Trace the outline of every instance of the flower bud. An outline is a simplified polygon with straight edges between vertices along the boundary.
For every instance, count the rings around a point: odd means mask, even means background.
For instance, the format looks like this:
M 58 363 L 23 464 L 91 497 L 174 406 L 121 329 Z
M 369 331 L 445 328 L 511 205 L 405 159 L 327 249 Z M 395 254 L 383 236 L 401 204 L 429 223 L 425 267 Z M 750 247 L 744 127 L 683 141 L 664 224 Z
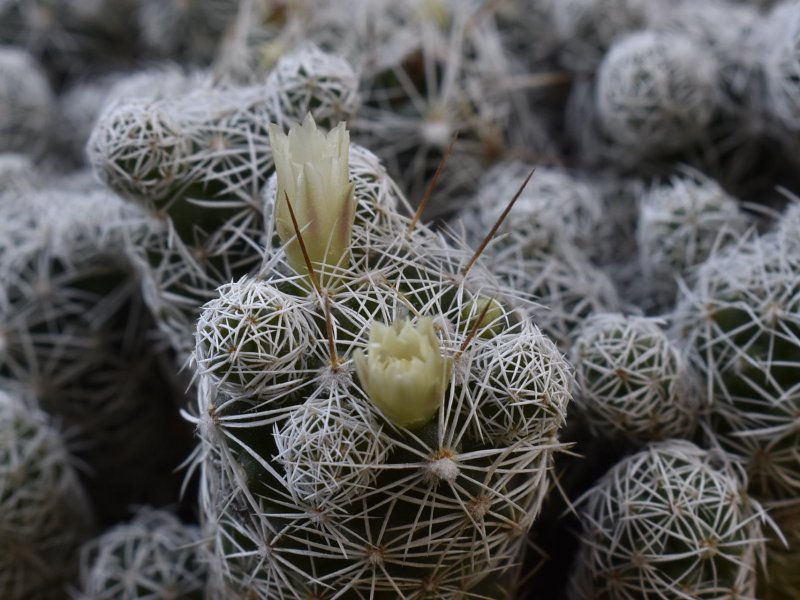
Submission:
M 356 369 L 362 386 L 374 404 L 378 406 L 387 418 L 397 425 L 412 429 L 421 427 L 431 420 L 442 403 L 451 370 L 451 361 L 443 356 L 430 318 L 422 317 L 415 326 L 408 320 L 397 321 L 389 326 L 376 322 L 371 326 L 366 356 L 358 349 L 354 354 Z
M 296 233 L 287 202 L 288 198 L 295 216 L 302 240 L 313 267 L 323 269 L 327 265 L 345 268 L 349 265 L 349 251 L 352 227 L 355 216 L 355 202 L 352 185 L 349 181 L 349 133 L 342 121 L 327 134 L 319 131 L 310 113 L 301 125 L 293 125 L 286 135 L 275 123 L 269 126 L 270 139 L 277 175 L 277 195 L 275 207 L 276 228 L 281 241 L 285 244 L 289 265 L 299 273 L 307 273 L 308 269 Z
M 469 305 L 462 309 L 462 319 L 464 319 L 467 325 L 466 332 L 469 333 L 475 329 L 479 337 L 489 339 L 501 333 L 506 325 L 505 319 L 506 315 L 502 305 L 495 299 L 482 297 L 475 300 Z

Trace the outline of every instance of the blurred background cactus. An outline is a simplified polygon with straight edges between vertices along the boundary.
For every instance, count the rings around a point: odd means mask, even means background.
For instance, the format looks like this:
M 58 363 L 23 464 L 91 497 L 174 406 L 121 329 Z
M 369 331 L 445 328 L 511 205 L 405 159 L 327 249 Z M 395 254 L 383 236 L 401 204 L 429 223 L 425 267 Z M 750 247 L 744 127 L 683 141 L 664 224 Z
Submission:
M 798 413 L 800 407 L 799 0 L 608 0 L 0 0 L 0 405 L 10 416 L 0 418 L 0 500 L 12 539 L 0 532 L 0 596 L 11 598 L 355 598 L 561 600 L 568 598 L 800 598 L 797 581 Z

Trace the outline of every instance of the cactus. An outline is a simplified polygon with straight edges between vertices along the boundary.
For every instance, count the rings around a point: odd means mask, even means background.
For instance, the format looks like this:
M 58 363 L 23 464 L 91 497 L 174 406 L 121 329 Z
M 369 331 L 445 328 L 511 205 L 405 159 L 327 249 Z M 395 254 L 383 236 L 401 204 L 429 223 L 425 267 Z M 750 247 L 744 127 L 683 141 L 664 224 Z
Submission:
M 47 129 L 50 122 L 53 100 L 52 91 L 43 71 L 35 59 L 25 51 L 12 47 L 0 46 L 0 148 L 5 152 L 16 152 L 35 156 L 40 154 L 46 143 Z
M 660 156 L 685 149 L 703 136 L 717 109 L 719 92 L 717 73 L 718 66 L 712 55 L 705 53 L 687 36 L 677 33 L 657 33 L 653 31 L 642 31 L 622 39 L 609 50 L 598 70 L 596 99 L 599 122 L 607 135 L 617 144 L 633 149 L 644 157 Z
M 639 445 L 672 437 L 689 438 L 693 432 L 700 406 L 698 391 L 687 363 L 677 347 L 666 335 L 655 319 L 617 314 L 598 314 L 587 319 L 578 331 L 571 353 L 578 389 L 575 400 L 578 408 L 585 417 L 591 431 L 597 437 L 615 440 L 624 440 Z
M 73 597 L 77 600 L 144 600 L 148 598 L 194 600 L 202 600 L 206 577 L 206 569 L 199 559 L 200 531 L 197 527 L 184 525 L 172 514 L 162 510 L 140 509 L 130 522 L 117 525 L 83 545 L 80 552 L 80 592 Z
M 365 89 L 364 105 L 353 125 L 354 139 L 372 150 L 386 162 L 388 169 L 410 199 L 417 202 L 423 197 L 430 180 L 457 132 L 459 141 L 450 148 L 449 158 L 440 174 L 436 202 L 430 205 L 426 217 L 446 214 L 453 211 L 475 187 L 480 176 L 491 163 L 506 152 L 505 132 L 521 123 L 512 121 L 512 104 L 509 90 L 503 86 L 512 71 L 512 58 L 506 54 L 494 23 L 473 3 L 416 2 L 412 0 L 405 9 L 409 16 L 403 19 L 399 31 L 370 54 L 386 65 L 380 71 L 372 67 L 364 78 Z M 387 16 L 378 13 L 376 20 L 387 25 Z M 404 55 L 391 46 L 391 40 L 406 51 Z M 368 42 L 374 34 L 368 30 Z
M 656 0 L 614 0 L 610 3 L 599 0 L 562 0 L 553 2 L 553 27 L 562 46 L 559 55 L 560 62 L 569 69 L 576 72 L 590 73 L 596 70 L 609 48 L 619 39 L 632 32 L 637 31 L 659 20 L 661 8 Z
M 282 250 L 267 259 L 259 279 L 249 278 L 221 288 L 219 298 L 205 305 L 198 327 L 195 359 L 201 374 L 198 425 L 202 440 L 197 463 L 202 468 L 204 517 L 213 539 L 211 597 L 339 597 L 343 598 L 450 597 L 510 597 L 526 531 L 537 514 L 547 487 L 552 457 L 570 393 L 570 372 L 556 348 L 519 312 L 504 304 L 497 284 L 463 247 L 451 246 L 425 226 L 399 215 L 406 203 L 371 153 L 354 146 L 350 153 L 351 179 L 357 204 L 350 245 L 351 266 L 331 279 L 317 277 L 324 264 L 300 274 L 289 268 Z M 409 394 L 397 400 L 400 381 Z
M 500 252 L 507 247 L 514 247 L 525 257 L 548 251 L 555 243 L 570 243 L 582 249 L 589 250 L 600 226 L 602 206 L 600 197 L 589 184 L 561 169 L 544 167 L 537 167 L 534 175 L 515 203 L 511 218 L 503 223 L 493 246 L 495 252 Z M 464 220 L 468 240 L 474 245 L 478 244 L 498 219 L 510 200 L 525 180 L 532 166 L 517 162 L 501 162 L 485 174 L 471 204 L 457 216 Z
M 674 332 L 686 345 L 706 385 L 713 428 L 723 448 L 745 459 L 753 495 L 764 501 L 796 500 L 799 486 L 797 449 L 798 437 L 796 418 L 800 397 L 797 376 L 800 358 L 800 260 L 797 253 L 778 236 L 771 233 L 763 238 L 751 238 L 712 257 L 700 267 L 693 287 L 682 291 L 674 316 Z
M 719 66 L 719 75 L 723 93 L 721 108 L 734 119 L 736 123 L 754 133 L 763 127 L 762 109 L 764 86 L 759 60 L 761 56 L 758 37 L 764 19 L 755 7 L 746 5 L 737 5 L 724 0 L 712 0 L 701 3 L 681 3 L 676 10 L 666 12 L 662 27 L 678 30 L 687 35 L 702 47 L 713 54 Z M 726 26 L 719 26 L 724 21 Z
M 189 357 L 193 345 L 192 334 L 200 305 L 213 297 L 218 286 L 256 271 L 261 261 L 265 232 L 261 189 L 274 168 L 267 125 L 278 116 L 271 111 L 283 109 L 288 91 L 263 85 L 222 88 L 201 86 L 177 98 L 113 103 L 100 118 L 89 141 L 88 152 L 94 170 L 109 187 L 146 208 L 156 219 L 146 238 L 134 247 L 134 260 L 143 279 L 148 305 L 181 358 Z M 352 69 L 345 69 L 334 86 L 334 75 L 328 72 L 328 84 L 320 87 L 319 106 L 327 119 L 355 107 Z M 343 95 L 337 104 L 335 93 Z
M 155 100 L 167 98 L 187 92 L 192 86 L 200 84 L 197 76 L 186 75 L 180 67 L 168 64 L 122 75 L 114 74 L 86 81 L 80 81 L 62 92 L 58 99 L 56 110 L 57 117 L 53 119 L 52 143 L 55 151 L 53 158 L 72 168 L 81 168 L 87 163 L 86 146 L 99 116 L 107 106 L 120 100 L 147 99 Z
M 74 464 L 67 451 L 60 432 L 54 428 L 46 414 L 34 406 L 29 406 L 16 397 L 0 390 L 0 549 L 0 589 L 7 600 L 58 599 L 65 597 L 65 587 L 77 573 L 76 550 L 91 533 L 93 521 L 84 492 L 79 482 Z
M 562 351 L 566 351 L 571 345 L 574 332 L 586 318 L 593 314 L 618 310 L 620 306 L 619 296 L 613 283 L 605 273 L 590 263 L 583 253 L 569 244 L 557 244 L 545 252 L 539 252 L 528 258 L 519 257 L 517 253 L 499 253 L 495 256 L 490 254 L 487 258 L 487 264 L 493 273 L 510 288 L 538 303 L 531 311 L 533 318 L 543 332 L 554 339 Z
M 0 283 L 0 380 L 5 385 L 29 390 L 44 410 L 58 417 L 72 432 L 70 447 L 87 467 L 82 474 L 101 521 L 115 519 L 132 502 L 166 503 L 175 501 L 179 482 L 172 472 L 187 452 L 188 435 L 176 409 L 178 376 L 161 369 L 170 358 L 153 344 L 155 326 L 140 297 L 139 282 L 124 254 L 128 239 L 147 228 L 145 214 L 95 185 L 88 189 L 55 189 L 48 187 L 0 196 Z
M 271 98 L 270 112 L 274 123 L 284 128 L 305 118 L 306 114 L 313 113 L 316 123 L 327 129 L 333 128 L 339 121 L 348 119 L 357 113 L 362 100 L 359 90 L 360 81 L 353 67 L 344 59 L 336 55 L 324 52 L 314 45 L 309 44 L 281 57 L 267 77 L 265 87 L 278 91 Z
M 740 209 L 736 200 L 730 196 L 713 180 L 698 173 L 689 173 L 681 176 L 674 176 L 669 182 L 652 188 L 642 197 L 637 233 L 642 269 L 648 284 L 661 287 L 662 302 L 666 309 L 672 307 L 678 287 L 677 278 L 689 276 L 693 268 L 703 262 L 716 250 L 739 239 L 751 223 Z
M 758 504 L 747 496 L 742 474 L 732 465 L 686 441 L 670 440 L 652 445 L 617 464 L 580 501 L 582 529 L 581 544 L 570 586 L 570 600 L 641 598 L 721 599 L 754 598 L 757 567 L 764 554 L 762 522 L 766 516 Z

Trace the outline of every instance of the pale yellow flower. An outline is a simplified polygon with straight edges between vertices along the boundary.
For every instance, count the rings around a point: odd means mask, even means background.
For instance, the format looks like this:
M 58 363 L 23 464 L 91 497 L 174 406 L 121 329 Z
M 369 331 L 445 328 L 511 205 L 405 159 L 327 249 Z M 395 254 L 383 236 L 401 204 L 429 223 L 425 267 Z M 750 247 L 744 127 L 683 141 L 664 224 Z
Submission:
M 276 125 L 270 124 L 269 133 L 277 175 L 277 195 L 275 209 L 276 228 L 281 241 L 285 244 L 288 262 L 298 273 L 308 273 L 307 268 L 286 201 L 287 196 L 295 215 L 302 239 L 314 269 L 325 271 L 325 266 L 348 267 L 352 227 L 355 216 L 355 202 L 352 185 L 349 181 L 349 134 L 343 122 L 326 134 L 318 129 L 310 113 L 301 125 L 293 125 L 287 135 Z
M 371 325 L 366 355 L 358 349 L 354 354 L 354 360 L 361 385 L 375 405 L 395 424 L 412 429 L 423 426 L 433 418 L 443 401 L 451 370 L 451 361 L 443 356 L 430 318 L 422 317 L 415 326 L 408 320 L 397 321 L 389 326 L 376 322 Z

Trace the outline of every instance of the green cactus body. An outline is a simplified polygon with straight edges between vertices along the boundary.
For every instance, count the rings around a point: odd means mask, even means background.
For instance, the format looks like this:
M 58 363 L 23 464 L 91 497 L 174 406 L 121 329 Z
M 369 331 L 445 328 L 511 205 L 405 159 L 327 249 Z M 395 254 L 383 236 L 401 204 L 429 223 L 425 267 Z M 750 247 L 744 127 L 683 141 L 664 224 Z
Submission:
M 358 202 L 351 246 L 351 267 L 320 294 L 297 284 L 279 252 L 270 259 L 262 278 L 239 281 L 206 306 L 198 328 L 197 362 L 202 367 L 199 428 L 203 436 L 204 505 L 206 522 L 214 536 L 211 597 L 274 598 L 507 598 L 513 593 L 512 573 L 545 493 L 552 457 L 570 393 L 570 370 L 554 346 L 519 311 L 508 308 L 497 285 L 478 263 L 465 278 L 461 273 L 471 256 L 419 224 L 409 233 L 409 222 L 391 206 L 405 203 L 372 155 L 353 147 L 351 167 Z M 392 390 L 366 384 L 354 371 L 352 356 L 366 349 L 365 361 L 376 360 L 366 340 L 375 322 L 390 324 L 405 316 L 431 319 L 436 350 L 451 367 L 443 371 L 442 403 L 427 422 L 407 427 L 396 424 L 376 397 Z M 220 305 L 233 306 L 243 291 L 275 299 L 285 289 L 294 308 L 283 316 L 277 310 L 244 335 L 261 346 L 257 353 L 267 361 L 262 379 L 246 376 L 248 367 L 219 356 L 226 369 L 237 369 L 233 376 L 214 367 L 219 348 L 213 337 L 231 325 L 215 326 Z M 474 308 L 488 297 L 497 298 L 486 335 L 480 334 Z

